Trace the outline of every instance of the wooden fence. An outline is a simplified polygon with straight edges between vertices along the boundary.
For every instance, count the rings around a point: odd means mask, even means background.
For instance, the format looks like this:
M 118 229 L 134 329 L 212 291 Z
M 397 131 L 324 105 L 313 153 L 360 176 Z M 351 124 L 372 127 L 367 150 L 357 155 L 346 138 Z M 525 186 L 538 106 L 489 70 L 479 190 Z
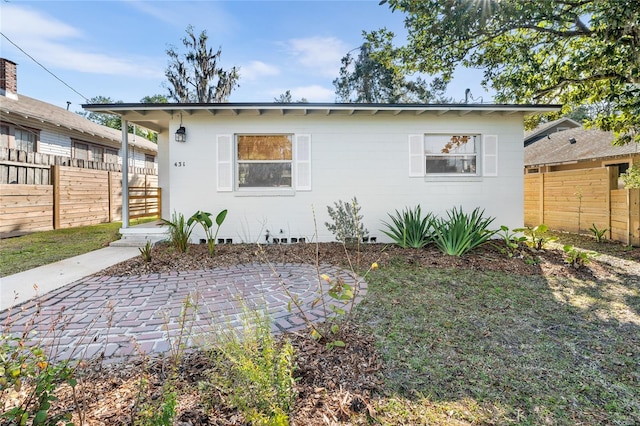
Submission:
M 87 169 L 121 172 L 122 165 L 117 163 L 109 163 L 105 162 L 89 161 L 62 156 L 30 152 L 13 149 L 4 148 L 0 148 L 0 184 L 21 184 L 52 185 L 50 170 L 52 166 L 66 166 Z M 129 167 L 130 173 L 145 175 L 156 175 L 155 169 L 135 168 Z
M 530 174 L 525 175 L 524 201 L 525 215 L 525 225 L 534 226 L 543 223 L 554 229 L 580 233 L 584 233 L 595 224 L 598 229 L 608 229 L 608 238 L 625 243 L 640 246 L 640 190 L 617 189 L 618 173 L 617 167 L 598 168 Z
M 5 236 L 16 235 L 27 232 L 75 227 L 121 220 L 122 206 L 122 176 L 121 172 L 86 169 L 56 165 L 51 167 L 51 185 L 0 184 L 0 235 Z M 129 174 L 129 184 L 133 187 L 156 188 L 157 197 L 150 202 L 145 202 L 145 208 L 142 213 L 136 206 L 137 217 L 160 214 L 160 203 L 153 204 L 153 200 L 158 199 L 160 192 L 157 188 L 157 176 L 149 175 Z

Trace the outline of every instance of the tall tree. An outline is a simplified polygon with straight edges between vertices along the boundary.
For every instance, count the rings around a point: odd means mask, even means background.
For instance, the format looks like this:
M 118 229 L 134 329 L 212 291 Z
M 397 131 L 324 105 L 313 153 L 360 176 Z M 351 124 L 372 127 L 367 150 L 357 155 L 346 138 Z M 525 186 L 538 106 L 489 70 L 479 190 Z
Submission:
M 579 107 L 606 103 L 608 108 L 599 108 L 595 116 L 587 124 L 615 132 L 618 145 L 640 140 L 640 0 L 383 0 L 392 10 L 406 13 L 405 24 L 408 31 L 407 45 L 395 52 L 408 69 L 440 75 L 448 82 L 458 65 L 484 69 L 483 85 L 492 85 L 497 92 L 496 102 L 544 102 L 564 104 L 563 114 Z M 383 52 L 378 59 L 389 62 L 391 57 Z
M 333 82 L 336 92 L 337 102 L 374 103 L 404 103 L 417 102 L 428 103 L 436 100 L 442 101 L 446 83 L 441 79 L 436 78 L 430 84 L 420 77 L 413 80 L 407 79 L 403 70 L 392 61 L 388 60 L 384 61 L 380 53 L 388 54 L 394 50 L 392 43 L 394 33 L 384 30 L 370 34 L 364 33 L 365 41 L 358 49 L 358 54 L 354 57 L 350 52 L 342 58 L 339 76 Z
M 76 113 L 95 123 L 121 131 L 122 125 L 121 117 L 115 115 L 83 111 Z M 137 126 L 129 125 L 128 128 L 128 132 L 141 136 L 153 142 L 157 143 L 157 133 Z M 112 98 L 99 95 L 88 100 L 88 103 L 93 104 L 120 104 L 124 102 L 120 100 L 114 101 Z M 166 96 L 157 94 L 159 95 L 147 96 L 143 97 L 140 101 L 142 103 L 167 103 Z
M 193 26 L 188 26 L 186 30 L 187 36 L 183 38 L 182 42 L 187 51 L 183 54 L 179 53 L 175 47 L 170 47 L 165 51 L 169 57 L 169 64 L 165 72 L 168 82 L 169 98 L 182 103 L 192 102 L 211 103 L 217 103 L 226 102 L 232 91 L 236 87 L 239 77 L 238 70 L 235 66 L 229 70 L 225 70 L 219 66 L 221 51 L 220 47 L 215 53 L 207 45 L 208 36 L 204 30 L 196 37 Z
M 294 103 L 291 92 L 292 91 L 288 90 L 287 91 L 276 98 L 274 98 L 274 102 L 277 103 Z M 298 103 L 308 103 L 308 101 L 306 98 L 302 98 L 294 102 Z
M 168 100 L 166 96 L 161 94 L 157 94 L 155 95 L 147 96 L 143 97 L 140 101 L 142 103 L 168 103 Z
M 95 123 L 108 127 L 120 130 L 122 125 L 120 117 L 116 115 L 83 111 L 84 112 L 78 112 L 76 113 Z M 112 98 L 99 95 L 88 100 L 88 104 L 117 104 L 124 103 L 121 101 L 114 101 Z

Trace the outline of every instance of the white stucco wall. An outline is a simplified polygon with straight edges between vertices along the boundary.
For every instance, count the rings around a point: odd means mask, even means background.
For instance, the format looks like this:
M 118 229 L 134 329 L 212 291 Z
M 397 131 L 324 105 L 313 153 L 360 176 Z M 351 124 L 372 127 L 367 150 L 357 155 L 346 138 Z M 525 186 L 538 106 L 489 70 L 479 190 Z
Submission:
M 160 185 L 163 189 L 163 216 L 169 219 L 174 210 L 188 217 L 198 209 L 215 213 L 226 208 L 229 212 L 218 238 L 232 238 L 234 242 L 263 241 L 267 228 L 274 237 L 293 238 L 304 237 L 310 242 L 314 237 L 314 208 L 319 241 L 333 241 L 334 237 L 323 224 L 329 220 L 327 206 L 338 200 L 347 201 L 356 196 L 361 207 L 365 226 L 379 242 L 390 241 L 380 231 L 383 227 L 381 221 L 390 219 L 387 214 L 420 204 L 423 212 L 431 211 L 439 215 L 457 205 L 470 212 L 477 207 L 485 208 L 485 215 L 496 217 L 493 226 L 507 225 L 511 228 L 523 225 L 523 129 L 521 113 L 480 115 L 474 112 L 466 115 L 450 114 L 353 115 L 261 116 L 240 115 L 236 116 L 184 117 L 183 123 L 187 130 L 187 143 L 177 143 L 172 139 L 160 141 Z M 237 191 L 220 193 L 216 189 L 216 135 L 239 133 L 286 133 L 311 135 L 312 165 L 312 191 L 291 191 L 283 195 L 257 194 L 247 195 Z M 409 177 L 409 153 L 408 134 L 440 133 L 498 135 L 498 177 L 457 176 L 433 178 Z M 195 227 L 193 241 L 205 237 L 200 229 Z M 173 135 L 179 124 L 177 120 L 171 124 L 169 136 Z

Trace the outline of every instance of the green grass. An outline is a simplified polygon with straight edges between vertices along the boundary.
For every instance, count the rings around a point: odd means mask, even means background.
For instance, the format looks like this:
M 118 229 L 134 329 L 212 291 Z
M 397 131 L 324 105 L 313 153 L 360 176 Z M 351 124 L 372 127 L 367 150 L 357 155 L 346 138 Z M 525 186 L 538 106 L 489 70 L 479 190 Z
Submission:
M 91 226 L 63 229 L 34 233 L 18 237 L 0 239 L 0 276 L 6 276 L 82 254 L 105 247 L 111 242 L 120 239 L 119 230 L 122 226 L 121 222 L 114 222 Z M 147 220 L 143 219 L 132 224 L 142 223 Z
M 358 311 L 358 320 L 369 327 L 376 337 L 384 362 L 388 398 L 380 402 L 379 411 L 389 413 L 390 401 L 394 412 L 417 423 L 450 424 L 442 419 L 442 412 L 455 414 L 448 421 L 478 424 L 639 424 L 640 417 L 640 282 L 587 281 L 462 270 L 416 269 L 400 261 L 369 276 L 368 296 Z

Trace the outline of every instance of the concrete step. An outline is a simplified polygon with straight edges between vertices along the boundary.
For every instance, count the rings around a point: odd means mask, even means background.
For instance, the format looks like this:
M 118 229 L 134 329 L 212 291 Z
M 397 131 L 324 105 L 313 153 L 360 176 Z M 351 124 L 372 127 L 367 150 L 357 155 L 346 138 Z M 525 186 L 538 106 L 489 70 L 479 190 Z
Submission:
M 133 235 L 129 236 L 124 236 L 119 240 L 111 242 L 109 246 L 118 247 L 144 247 L 147 243 L 149 240 L 153 246 L 156 243 L 167 239 L 167 235 L 160 235 L 162 236 L 155 235 L 151 236 L 147 235 Z

